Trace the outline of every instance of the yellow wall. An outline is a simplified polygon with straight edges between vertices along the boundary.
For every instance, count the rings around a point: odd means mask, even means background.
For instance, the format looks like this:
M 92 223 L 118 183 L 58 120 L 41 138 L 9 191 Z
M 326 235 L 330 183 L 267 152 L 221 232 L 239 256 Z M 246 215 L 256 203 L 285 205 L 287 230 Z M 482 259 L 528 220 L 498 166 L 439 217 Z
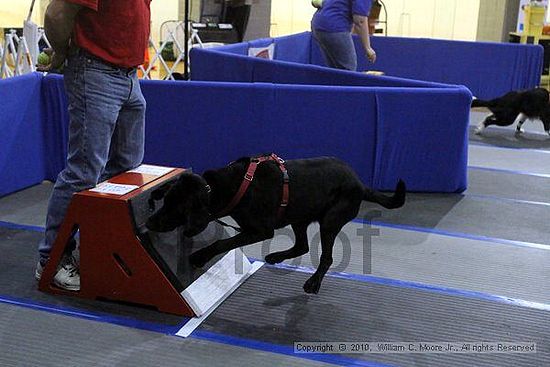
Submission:
M 447 39 L 472 40 L 476 39 L 480 0 L 383 0 L 386 6 L 388 14 L 388 35 L 395 36 L 439 38 Z M 271 36 L 280 36 L 310 30 L 310 21 L 315 9 L 311 5 L 309 0 L 272 0 Z M 382 11 L 380 21 L 385 19 Z
M 315 9 L 311 4 L 310 0 L 273 0 L 271 7 L 271 35 L 273 37 L 301 32 L 310 30 L 310 22 Z
M 0 27 L 4 28 L 15 27 L 23 27 L 23 21 L 27 18 L 32 0 L 0 0 Z M 41 24 L 40 15 L 40 0 L 36 0 L 32 20 Z
M 0 28 L 19 27 L 23 27 L 23 22 L 27 17 L 31 2 L 31 0 L 0 0 Z M 159 39 L 159 32 L 161 24 L 167 20 L 178 20 L 178 0 L 153 0 L 151 4 L 152 18 L 152 35 L 155 40 Z M 50 1 L 46 0 L 36 0 L 32 18 L 35 23 L 42 25 L 43 21 L 41 13 Z
M 419 37 L 427 37 L 453 39 L 475 40 L 476 36 L 479 7 L 479 0 L 384 0 L 388 11 L 389 24 L 388 35 Z M 309 0 L 272 0 L 271 27 L 271 36 L 278 36 L 310 30 L 310 21 L 315 9 L 311 5 Z M 31 0 L 0 0 L 0 27 L 21 27 L 30 7 Z M 178 7 L 182 0 L 153 0 L 152 5 L 152 37 L 158 41 L 160 37 L 159 31 L 162 23 L 167 20 L 178 20 Z M 41 8 L 47 4 L 49 0 L 37 0 L 32 18 L 37 24 L 42 24 Z
M 151 18 L 152 22 L 151 27 L 151 35 L 154 40 L 159 41 L 160 39 L 160 28 L 163 22 L 171 20 L 178 20 L 178 0 L 153 0 L 151 3 Z

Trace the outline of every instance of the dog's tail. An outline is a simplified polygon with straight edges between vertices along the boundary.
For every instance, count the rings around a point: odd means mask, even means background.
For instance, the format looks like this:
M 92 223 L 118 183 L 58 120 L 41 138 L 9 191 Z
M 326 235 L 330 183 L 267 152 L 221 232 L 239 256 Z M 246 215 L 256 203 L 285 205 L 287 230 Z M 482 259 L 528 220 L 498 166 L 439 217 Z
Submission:
M 406 196 L 406 186 L 403 180 L 399 180 L 394 193 L 392 197 L 373 190 L 366 187 L 363 199 L 364 200 L 377 203 L 388 209 L 393 209 L 398 208 L 404 205 Z
M 474 99 L 471 104 L 471 107 L 490 107 L 493 105 L 493 101 L 491 100 Z

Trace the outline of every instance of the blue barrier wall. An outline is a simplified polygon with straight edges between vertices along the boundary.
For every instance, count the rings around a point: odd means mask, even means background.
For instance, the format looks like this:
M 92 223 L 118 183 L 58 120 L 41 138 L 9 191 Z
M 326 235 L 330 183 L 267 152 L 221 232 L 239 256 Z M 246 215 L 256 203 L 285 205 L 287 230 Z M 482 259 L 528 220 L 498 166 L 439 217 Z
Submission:
M 258 82 L 288 84 L 343 86 L 410 87 L 445 88 L 454 87 L 447 84 L 387 76 L 377 76 L 354 72 L 332 69 L 316 65 L 277 60 L 271 60 L 249 57 L 245 55 L 227 52 L 225 47 L 218 49 L 204 49 L 196 48 L 191 51 L 192 66 L 191 79 L 195 81 L 249 82 Z M 281 49 L 276 49 L 275 54 L 281 53 Z
M 373 187 L 389 188 L 398 177 L 413 178 L 412 190 L 434 192 L 444 185 L 452 192 L 451 188 L 464 188 L 467 180 L 469 107 L 471 99 L 470 93 L 458 93 L 452 90 L 419 89 L 404 96 L 402 92 L 389 89 L 377 92 L 377 109 L 378 113 L 376 142 L 377 146 L 373 176 Z
M 336 156 L 349 163 L 367 185 L 380 189 L 393 189 L 398 178 L 404 179 L 411 191 L 457 192 L 466 189 L 467 136 L 468 114 L 471 96 L 467 88 L 398 88 L 299 86 L 257 83 L 229 83 L 142 81 L 142 88 L 148 104 L 146 127 L 146 163 L 192 168 L 197 172 L 222 166 L 239 157 L 273 151 L 287 159 L 320 156 Z M 0 121 L 6 134 L 2 138 L 2 159 L 0 191 L 3 195 L 37 183 L 45 179 L 53 180 L 65 163 L 68 121 L 66 101 L 61 76 L 36 74 L 0 82 L 6 112 Z M 444 111 L 433 106 L 445 106 Z
M 210 168 L 221 167 L 242 156 L 256 155 L 266 152 L 275 152 L 285 159 L 321 156 L 337 156 L 351 164 L 365 183 L 372 184 L 372 173 L 375 151 L 375 137 L 376 115 L 374 91 L 368 95 L 358 90 L 348 88 L 337 95 L 326 89 L 321 90 L 266 84 L 143 82 L 142 87 L 148 103 L 146 134 L 146 162 L 174 166 L 192 166 L 194 171 L 201 172 Z M 343 125 L 335 121 L 347 120 Z M 166 100 L 165 95 L 171 95 L 170 101 Z
M 463 85 L 470 89 L 473 94 L 480 98 L 494 98 L 512 90 L 533 88 L 539 85 L 543 61 L 543 48 L 539 45 L 529 45 L 502 43 L 452 41 L 444 40 L 390 37 L 372 36 L 372 43 L 377 52 L 378 58 L 375 64 L 368 63 L 363 52 L 358 52 L 358 69 L 383 71 L 387 76 L 402 78 L 398 83 L 402 86 L 406 84 L 412 86 L 418 81 Z M 191 54 L 193 65 L 192 80 L 255 82 L 254 81 L 294 84 L 347 85 L 379 85 L 396 86 L 393 80 L 388 80 L 384 77 L 367 77 L 361 73 L 341 71 L 319 67 L 325 64 L 318 45 L 309 32 L 279 38 L 259 40 L 211 49 L 192 49 Z M 246 56 L 248 47 L 265 46 L 272 42 L 275 44 L 275 60 L 255 59 Z M 356 48 L 360 49 L 360 40 L 355 37 Z
M 29 74 L 22 77 L 0 80 L 0 101 L 1 105 L 0 124 L 0 196 L 16 191 L 41 182 L 45 176 L 47 155 L 45 149 L 44 128 L 42 112 L 42 77 L 37 74 Z
M 542 72 L 544 50 L 542 46 L 506 43 L 470 42 L 415 38 L 381 37 L 372 37 L 372 44 L 379 56 L 375 65 L 368 64 L 362 52 L 359 63 L 364 70 L 371 69 L 384 71 L 388 75 L 444 83 L 465 85 L 472 91 L 473 95 L 479 98 L 493 98 L 514 90 L 534 88 L 539 85 Z

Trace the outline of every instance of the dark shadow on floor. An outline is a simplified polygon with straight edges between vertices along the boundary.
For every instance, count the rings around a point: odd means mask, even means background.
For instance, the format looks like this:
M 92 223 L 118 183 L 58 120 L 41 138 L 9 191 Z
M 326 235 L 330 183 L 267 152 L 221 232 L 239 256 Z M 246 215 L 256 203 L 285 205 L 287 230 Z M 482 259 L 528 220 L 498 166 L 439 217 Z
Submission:
M 358 218 L 369 221 L 415 226 L 432 229 L 437 228 L 442 219 L 448 215 L 465 197 L 461 194 L 445 194 L 433 193 L 429 194 L 409 193 L 408 192 L 405 205 L 401 208 L 392 210 L 388 210 L 380 207 L 374 207 L 374 204 L 363 202 Z
M 529 149 L 546 150 L 550 151 L 550 138 L 543 132 L 541 126 L 541 132 L 539 133 L 526 132 L 520 135 L 516 135 L 514 132 L 514 128 L 487 127 L 481 135 L 474 134 L 475 126 L 469 126 L 469 140 L 470 144 L 506 148 Z

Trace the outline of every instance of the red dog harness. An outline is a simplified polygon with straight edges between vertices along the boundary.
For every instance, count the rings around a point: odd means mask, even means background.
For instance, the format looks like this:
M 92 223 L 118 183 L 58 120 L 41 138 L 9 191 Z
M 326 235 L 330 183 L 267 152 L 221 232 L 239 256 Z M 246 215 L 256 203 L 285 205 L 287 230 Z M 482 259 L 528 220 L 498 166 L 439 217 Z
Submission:
M 226 208 L 216 215 L 216 217 L 222 217 L 230 213 L 240 201 L 246 192 L 254 177 L 255 172 L 259 164 L 268 161 L 273 161 L 276 163 L 283 175 L 283 182 L 282 199 L 277 214 L 278 219 L 282 218 L 285 209 L 288 204 L 289 196 L 289 176 L 283 160 L 273 153 L 269 155 L 251 158 L 247 171 L 241 184 L 238 191 L 226 207 Z

